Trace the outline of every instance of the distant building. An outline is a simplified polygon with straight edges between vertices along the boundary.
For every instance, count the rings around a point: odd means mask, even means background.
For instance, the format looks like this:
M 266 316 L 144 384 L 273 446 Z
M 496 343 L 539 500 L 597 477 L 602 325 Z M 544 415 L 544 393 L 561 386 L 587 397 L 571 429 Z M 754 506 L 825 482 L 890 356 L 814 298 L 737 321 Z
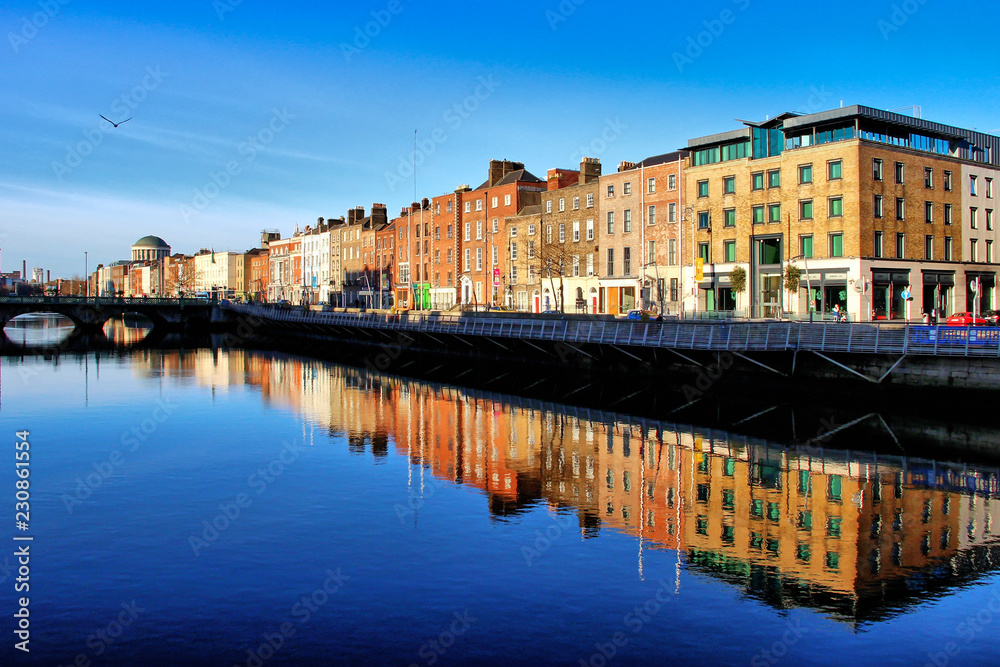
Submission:
M 150 235 L 140 238 L 131 248 L 131 255 L 132 261 L 152 261 L 161 259 L 170 255 L 170 246 L 160 237 Z

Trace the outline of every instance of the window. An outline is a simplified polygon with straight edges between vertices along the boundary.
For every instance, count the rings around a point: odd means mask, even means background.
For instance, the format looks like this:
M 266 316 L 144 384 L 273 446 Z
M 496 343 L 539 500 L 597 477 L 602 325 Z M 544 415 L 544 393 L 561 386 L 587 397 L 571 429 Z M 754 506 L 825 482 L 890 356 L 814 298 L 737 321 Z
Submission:
M 516 237 L 518 232 L 518 228 L 516 226 L 512 226 L 511 228 L 510 226 L 510 235 L 511 239 Z
M 528 259 L 535 259 L 535 242 L 535 240 L 528 241 Z
M 589 193 L 586 195 L 587 199 L 587 207 L 591 209 L 594 205 L 594 195 L 593 193 Z
M 925 235 L 925 248 L 924 252 L 926 260 L 933 260 L 934 258 L 933 248 L 934 244 L 934 235 Z
M 614 249 L 610 247 L 607 251 L 607 272 L 609 276 L 615 275 L 614 268 Z
M 925 179 L 925 188 L 929 189 L 933 189 L 933 169 L 927 166 L 924 171 Z
M 883 195 L 874 195 L 873 200 L 873 218 L 882 218 L 884 213 L 883 208 Z
M 631 233 L 631 210 L 626 208 L 623 212 L 623 233 Z
M 677 239 L 668 239 L 668 255 L 667 260 L 669 266 L 677 266 Z
M 630 195 L 631 193 L 631 183 L 626 181 L 623 185 L 623 195 Z
M 449 213 L 453 212 L 453 201 L 449 199 L 446 204 L 446 212 Z
M 925 201 L 925 221 L 928 223 L 933 223 L 933 202 L 929 201 Z
M 594 254 L 589 252 L 586 256 L 587 276 L 594 276 Z
M 799 165 L 799 183 L 802 184 L 813 183 L 812 166 L 813 165 L 809 164 L 807 165 Z
M 953 257 L 953 238 L 947 235 L 944 239 L 944 261 L 952 261 Z
M 873 158 L 873 181 L 883 181 L 883 163 L 882 159 L 877 158 Z
M 993 178 L 985 178 L 986 188 L 985 195 L 988 199 L 993 197 Z
M 837 160 L 828 162 L 828 180 L 837 180 L 842 179 L 842 160 Z
M 735 227 L 736 223 L 736 213 L 735 209 L 726 209 L 723 211 L 724 227 Z
M 466 224 L 465 222 L 465 227 L 464 240 L 466 241 L 470 241 L 471 239 L 471 223 L 467 222 Z
M 594 220 L 589 218 L 586 222 L 586 237 L 588 241 L 592 241 L 594 238 Z
M 883 257 L 883 237 L 884 235 L 882 231 L 875 231 L 873 239 L 873 257 L 878 258 Z
M 506 206 L 510 206 L 511 204 L 511 195 L 507 193 L 504 197 L 504 205 Z
M 452 239 L 453 237 L 453 228 L 451 224 L 449 224 L 446 229 L 446 238 L 448 239 Z
M 677 186 L 676 183 L 677 175 L 671 174 L 668 177 L 668 190 L 675 191 Z
M 613 198 L 614 196 L 614 186 L 615 185 L 611 184 L 607 186 L 607 197 L 609 198 Z
M 464 212 L 467 213 L 471 212 L 471 203 L 470 201 L 466 201 L 464 205 Z
M 723 246 L 724 244 L 724 262 L 736 262 L 736 240 L 725 240 Z
M 558 230 L 559 234 L 558 237 L 559 243 L 565 243 L 565 223 L 560 223 Z
M 572 224 L 573 236 L 573 242 L 580 242 L 580 222 L 575 220 Z
M 651 194 L 656 192 L 656 181 L 655 177 L 647 178 L 647 193 Z
M 515 285 L 518 281 L 517 272 L 517 265 L 511 267 L 510 278 L 510 282 Z
M 702 259 L 705 264 L 710 263 L 710 244 L 706 242 L 702 242 L 698 244 L 698 256 Z
M 546 213 L 552 213 L 552 201 L 548 199 L 545 203 L 545 207 Z
M 978 262 L 978 239 L 972 238 L 970 241 L 970 245 L 969 262 Z
M 493 196 L 492 199 L 491 205 L 494 209 L 498 207 L 498 196 Z
M 843 257 L 843 233 L 831 233 L 829 236 L 829 257 Z
M 558 211 L 560 212 L 564 212 L 565 210 L 565 199 L 561 197 L 558 201 Z
M 647 243 L 647 264 L 656 264 L 655 240 L 648 240 Z
M 700 198 L 704 198 L 709 196 L 709 184 L 708 180 L 697 181 L 697 196 Z
M 627 276 L 627 275 L 631 275 L 631 251 L 630 247 L 623 247 L 623 274 Z
M 614 211 L 608 211 L 607 214 L 607 232 L 609 235 L 614 234 L 614 223 L 615 225 L 614 216 Z
M 764 224 L 764 205 L 752 206 L 752 216 L 753 224 Z
M 668 203 L 668 223 L 675 223 L 677 215 L 677 203 Z
M 482 271 L 483 265 L 483 248 L 476 248 L 476 271 Z
M 769 214 L 769 223 L 781 223 L 781 204 L 771 204 L 768 206 Z
M 799 203 L 799 216 L 800 220 L 809 220 L 813 218 L 813 200 L 801 200 Z
M 572 204 L 573 210 L 579 210 L 580 200 L 579 196 L 574 196 L 573 198 L 573 202 Z
M 978 211 L 977 207 L 970 207 L 970 223 L 971 229 L 977 229 L 978 225 L 978 217 L 977 213 Z
M 904 163 L 899 162 L 895 162 L 895 183 L 900 184 L 904 183 L 905 169 Z
M 551 244 L 552 242 L 552 225 L 547 225 L 546 228 L 546 243 Z
M 841 217 L 843 214 L 843 201 L 841 197 L 836 197 L 828 199 L 829 217 Z
M 943 186 L 945 191 L 952 191 L 952 172 L 947 170 L 943 172 L 944 174 L 944 181 Z M 932 176 L 932 170 L 928 169 L 925 172 L 925 179 L 926 177 L 926 172 L 931 172 Z M 929 184 L 927 187 L 931 187 Z
M 699 229 L 708 229 L 710 226 L 710 215 L 708 211 L 700 211 L 698 214 L 698 225 Z
M 986 229 L 992 232 L 993 228 L 993 209 L 986 209 Z
M 905 233 L 897 233 L 895 241 L 896 248 L 895 249 L 896 253 L 896 258 L 901 259 L 905 259 Z
M 760 190 L 764 189 L 764 172 L 758 172 L 751 174 L 752 190 Z
M 656 209 L 655 205 L 649 205 L 648 208 L 648 212 L 647 217 L 648 225 L 655 225 L 656 219 Z
M 492 233 L 497 234 L 499 231 L 498 219 L 494 218 L 492 221 Z
M 476 240 L 483 240 L 483 221 L 476 221 Z
M 735 194 L 735 176 L 728 176 L 723 178 L 723 194 Z
M 518 258 L 518 242 L 511 242 L 511 260 L 515 262 Z
M 799 238 L 799 245 L 800 253 L 805 259 L 813 258 L 813 235 L 801 235 Z
M 773 170 L 767 172 L 768 188 L 780 188 L 780 170 Z
M 971 196 L 977 196 L 977 175 L 970 175 L 970 185 L 969 187 Z
M 483 204 L 483 200 L 481 199 L 477 199 L 475 203 L 476 205 L 476 211 L 482 211 Z
M 895 212 L 897 220 L 905 220 L 905 202 L 904 198 L 898 197 L 895 200 Z
M 572 276 L 576 277 L 580 276 L 580 262 L 579 255 L 572 255 Z
M 464 252 L 464 271 L 471 271 L 471 249 L 466 248 Z
M 986 252 L 985 262 L 990 263 L 994 262 L 993 253 L 993 240 L 985 240 Z

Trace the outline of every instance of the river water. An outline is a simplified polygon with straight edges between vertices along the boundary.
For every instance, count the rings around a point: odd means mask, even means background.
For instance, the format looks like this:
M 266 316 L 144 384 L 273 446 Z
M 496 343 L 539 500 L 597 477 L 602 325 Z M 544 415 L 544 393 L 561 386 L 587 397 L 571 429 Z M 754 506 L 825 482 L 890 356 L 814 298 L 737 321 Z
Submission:
M 277 351 L 129 350 L 3 358 L 0 362 L 0 423 L 7 439 L 0 581 L 4 664 L 61 665 L 442 665 L 781 664 L 856 665 L 995 664 L 1000 642 L 1000 491 L 995 464 L 908 457 L 904 452 L 803 448 L 722 431 L 400 378 Z M 24 430 L 30 443 L 30 522 L 26 531 L 15 528 L 15 445 Z M 20 596 L 30 597 L 30 655 L 15 650 L 14 618 Z M 30 537 L 30 593 L 16 591 L 18 537 Z

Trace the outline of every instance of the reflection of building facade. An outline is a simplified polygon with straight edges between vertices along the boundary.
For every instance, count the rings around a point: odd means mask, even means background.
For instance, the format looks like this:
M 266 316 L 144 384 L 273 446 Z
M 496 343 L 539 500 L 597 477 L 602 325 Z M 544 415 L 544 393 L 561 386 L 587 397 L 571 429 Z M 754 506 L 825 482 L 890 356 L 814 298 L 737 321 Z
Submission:
M 210 352 L 185 353 L 185 363 L 164 364 L 214 387 L 246 382 L 260 388 L 265 400 L 299 412 L 318 426 L 346 436 L 351 452 L 383 459 L 393 450 L 420 468 L 410 475 L 411 494 L 425 493 L 429 476 L 482 489 L 494 514 L 513 515 L 541 502 L 558 511 L 575 511 L 582 536 L 596 535 L 602 526 L 637 537 L 644 547 L 679 550 L 691 568 L 710 573 L 778 606 L 814 606 L 851 621 L 878 618 L 930 588 L 971 579 L 1000 565 L 1000 547 L 992 517 L 1000 513 L 1000 472 L 897 457 L 801 451 L 717 433 L 704 434 L 674 425 L 460 389 L 381 377 L 357 370 L 284 355 L 230 354 L 225 366 Z

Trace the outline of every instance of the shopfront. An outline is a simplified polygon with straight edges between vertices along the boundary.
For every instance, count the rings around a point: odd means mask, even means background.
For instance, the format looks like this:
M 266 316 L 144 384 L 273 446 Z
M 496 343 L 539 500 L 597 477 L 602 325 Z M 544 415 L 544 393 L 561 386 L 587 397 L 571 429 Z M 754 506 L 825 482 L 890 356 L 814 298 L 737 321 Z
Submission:
M 992 273 L 966 271 L 965 278 L 967 282 L 966 299 L 966 311 L 982 313 L 995 308 L 994 301 L 996 274 Z
M 871 281 L 872 301 L 872 319 L 876 321 L 891 319 L 906 319 L 906 301 L 902 294 L 910 289 L 910 283 L 909 270 L 889 269 L 881 269 L 872 267 Z
M 930 271 L 924 270 L 922 274 L 923 289 L 922 306 L 922 313 L 927 313 L 940 318 L 950 316 L 954 311 L 954 304 L 953 300 L 955 281 L 955 272 Z
M 807 314 L 810 309 L 819 314 L 830 313 L 834 311 L 834 306 L 839 306 L 840 312 L 848 312 L 848 273 L 846 268 L 839 268 L 830 270 L 812 270 L 807 274 L 800 275 L 799 282 L 799 314 Z M 855 317 L 851 319 L 859 320 L 864 318 Z

